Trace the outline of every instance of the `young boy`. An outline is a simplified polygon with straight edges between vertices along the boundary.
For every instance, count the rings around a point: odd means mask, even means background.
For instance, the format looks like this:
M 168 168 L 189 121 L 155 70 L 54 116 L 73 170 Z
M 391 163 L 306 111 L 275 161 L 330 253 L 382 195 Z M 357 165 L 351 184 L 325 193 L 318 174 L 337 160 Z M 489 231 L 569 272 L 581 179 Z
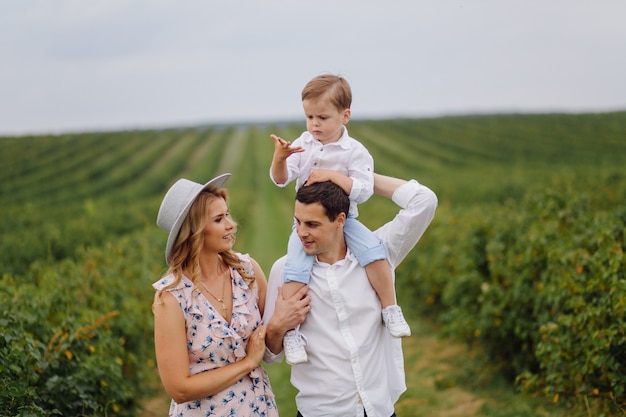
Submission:
M 356 257 L 360 265 L 365 267 L 368 278 L 381 303 L 384 324 L 393 337 L 410 337 L 410 329 L 404 318 L 400 307 L 396 304 L 394 288 L 389 264 L 386 260 L 386 253 L 383 245 L 375 235 L 357 220 L 357 204 L 365 202 L 373 193 L 373 159 L 367 149 L 359 142 L 349 136 L 345 124 L 350 120 L 352 95 L 348 82 L 342 77 L 327 74 L 314 77 L 302 90 L 302 99 L 307 129 L 293 144 L 275 135 L 271 135 L 275 145 L 269 176 L 277 186 L 283 187 L 296 178 L 296 189 L 316 182 L 331 181 L 341 187 L 351 199 L 350 212 L 344 228 L 344 234 L 348 248 Z M 301 241 L 295 227 L 289 239 L 287 258 L 284 274 L 283 296 L 287 298 L 309 282 L 314 256 L 306 255 L 308 245 L 315 245 L 315 240 Z M 286 360 L 290 365 L 308 361 L 305 348 L 306 340 L 297 328 L 286 333 L 283 341 Z

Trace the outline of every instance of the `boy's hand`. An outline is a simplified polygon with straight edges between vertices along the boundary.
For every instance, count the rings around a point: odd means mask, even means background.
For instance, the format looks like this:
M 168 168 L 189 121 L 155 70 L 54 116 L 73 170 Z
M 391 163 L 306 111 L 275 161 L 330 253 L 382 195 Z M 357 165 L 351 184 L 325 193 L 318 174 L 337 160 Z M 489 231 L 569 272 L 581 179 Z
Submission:
M 310 185 L 316 183 L 330 181 L 338 185 L 338 177 L 343 175 L 336 171 L 330 170 L 320 169 L 312 171 L 306 181 L 306 185 Z
M 352 187 L 352 182 L 353 182 L 351 178 L 337 171 L 321 169 L 316 170 L 312 171 L 306 181 L 305 186 L 320 182 L 330 181 L 342 188 L 346 194 L 350 195 Z
M 284 160 L 292 154 L 302 152 L 305 150 L 301 147 L 291 147 L 291 142 L 286 141 L 283 139 L 273 134 L 269 136 L 274 140 L 275 149 L 274 150 L 274 159 Z

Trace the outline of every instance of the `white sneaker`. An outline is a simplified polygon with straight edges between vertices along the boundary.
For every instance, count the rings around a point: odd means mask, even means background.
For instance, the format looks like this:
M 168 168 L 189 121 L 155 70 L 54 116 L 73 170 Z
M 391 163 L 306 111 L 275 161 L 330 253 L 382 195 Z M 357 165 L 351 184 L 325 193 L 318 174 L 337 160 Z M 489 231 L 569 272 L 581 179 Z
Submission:
M 411 335 L 411 330 L 404 317 L 400 306 L 396 305 L 391 305 L 382 310 L 383 321 L 385 325 L 391 336 L 396 338 L 407 337 Z
M 283 342 L 284 351 L 285 351 L 286 362 L 291 365 L 307 362 L 308 358 L 305 348 L 307 341 L 303 334 L 296 329 L 287 332 L 284 337 Z

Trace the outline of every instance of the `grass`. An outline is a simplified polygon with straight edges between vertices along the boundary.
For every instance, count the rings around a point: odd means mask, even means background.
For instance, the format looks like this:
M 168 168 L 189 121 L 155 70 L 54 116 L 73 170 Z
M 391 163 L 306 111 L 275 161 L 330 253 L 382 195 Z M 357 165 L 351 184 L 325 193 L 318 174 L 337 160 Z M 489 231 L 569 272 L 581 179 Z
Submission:
M 563 417 L 567 415 L 566 411 L 542 399 L 528 399 L 516 393 L 513 386 L 502 378 L 498 371 L 477 350 L 449 339 L 438 337 L 436 328 L 428 322 L 423 320 L 412 323 L 413 336 L 403 342 L 405 358 L 405 369 L 407 377 L 407 389 L 396 405 L 396 413 L 401 416 L 448 417 L 458 416 L 469 417 L 531 417 L 549 415 L 556 417 Z M 544 414 L 548 409 L 550 414 Z

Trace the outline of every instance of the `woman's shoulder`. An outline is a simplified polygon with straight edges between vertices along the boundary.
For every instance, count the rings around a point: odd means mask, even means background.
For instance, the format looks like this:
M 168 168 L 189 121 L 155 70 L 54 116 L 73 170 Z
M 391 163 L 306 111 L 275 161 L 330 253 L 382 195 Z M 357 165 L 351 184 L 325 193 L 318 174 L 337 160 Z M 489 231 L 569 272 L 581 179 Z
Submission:
M 176 277 L 172 274 L 168 274 L 152 284 L 153 288 L 155 288 L 158 292 L 166 288 L 171 291 L 174 290 L 183 290 L 189 288 L 193 288 L 193 284 L 187 277 L 183 275 L 178 283 L 172 286 L 176 281 Z
M 253 258 L 247 253 L 243 254 L 243 253 L 236 252 L 235 255 L 238 257 L 240 262 L 247 272 L 252 273 L 253 273 L 253 262 L 255 262 Z
M 244 269 L 247 275 L 254 277 L 253 280 L 255 282 L 249 287 L 252 288 L 256 287 L 255 283 L 261 285 L 266 279 L 260 266 L 257 261 L 248 254 L 237 253 L 238 258 L 239 257 L 242 269 Z M 241 272 L 236 275 L 240 278 L 242 286 L 247 287 L 249 286 L 250 282 L 242 277 Z

